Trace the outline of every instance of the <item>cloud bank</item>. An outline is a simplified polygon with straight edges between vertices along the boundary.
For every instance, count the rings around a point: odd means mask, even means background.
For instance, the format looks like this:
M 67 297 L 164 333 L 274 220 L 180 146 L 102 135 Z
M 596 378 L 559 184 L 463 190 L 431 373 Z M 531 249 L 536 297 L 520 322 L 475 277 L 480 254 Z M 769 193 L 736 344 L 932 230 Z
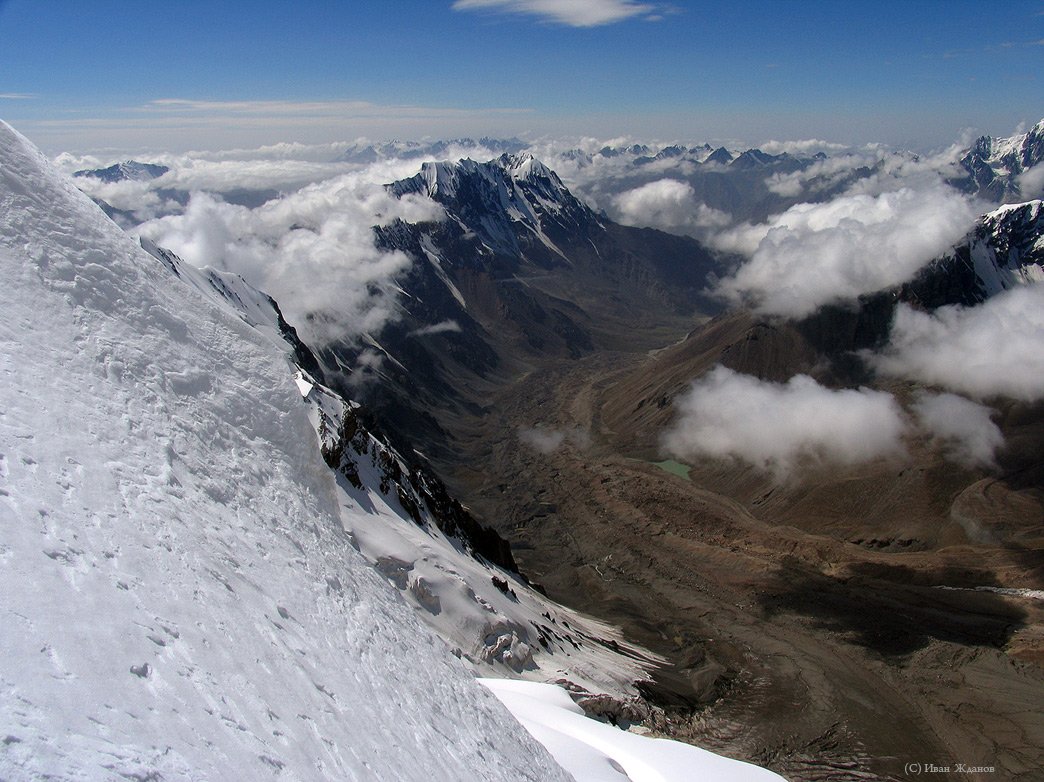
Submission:
M 619 22 L 629 18 L 640 17 L 653 20 L 658 18 L 656 5 L 625 0 L 548 0 L 456 0 L 451 7 L 455 10 L 489 10 L 537 16 L 546 21 L 576 27 L 593 27 Z
M 1044 399 L 1044 284 L 1031 284 L 1004 291 L 972 309 L 955 306 L 942 307 L 929 315 L 902 304 L 897 308 L 888 346 L 882 354 L 868 357 L 878 371 L 937 385 L 982 399 L 997 396 L 1005 396 L 1025 401 Z
M 1004 443 L 1003 435 L 990 416 L 995 412 L 990 408 L 951 393 L 935 394 L 922 391 L 911 406 L 920 426 L 937 440 L 943 447 L 948 459 L 968 467 L 996 468 L 995 453 Z
M 443 212 L 434 202 L 414 197 L 395 199 L 382 186 L 358 174 L 347 174 L 315 184 L 254 209 L 228 204 L 207 193 L 194 193 L 184 213 L 158 218 L 139 226 L 140 233 L 198 266 L 208 265 L 237 273 L 278 300 L 288 320 L 304 332 L 306 338 L 321 344 L 333 338 L 354 338 L 379 331 L 384 324 L 398 316 L 396 278 L 410 266 L 409 258 L 400 252 L 381 252 L 374 246 L 372 226 L 386 224 L 397 218 L 412 221 L 441 219 Z
M 830 390 L 801 374 L 782 384 L 763 381 L 719 366 L 695 382 L 690 391 L 675 402 L 677 418 L 662 442 L 668 453 L 682 460 L 709 458 L 744 461 L 783 480 L 799 467 L 827 463 L 849 465 L 903 455 L 902 439 L 906 425 L 899 405 L 890 394 L 863 388 L 856 390 Z
M 746 304 L 763 313 L 791 317 L 805 317 L 826 304 L 842 302 L 907 281 L 927 262 L 944 253 L 973 227 L 977 212 L 970 200 L 939 181 L 929 187 L 905 187 L 881 194 L 851 193 L 825 203 L 803 203 L 794 206 L 762 225 L 741 225 L 721 233 L 714 242 L 721 249 L 747 253 L 751 259 L 720 285 L 719 292 L 734 304 Z
M 1044 197 L 1044 163 L 1041 163 L 1025 171 L 1017 177 L 1017 182 L 1022 197 L 1028 200 L 1036 199 Z
M 843 151 L 847 149 L 847 145 L 813 138 L 807 139 L 785 141 L 771 140 L 760 143 L 757 147 L 768 154 L 775 155 L 786 153 L 793 155 L 811 155 L 821 152 L 829 154 Z
M 544 455 L 549 455 L 568 442 L 580 450 L 586 449 L 590 444 L 590 435 L 588 431 L 580 427 L 569 429 L 551 429 L 539 426 L 531 428 L 523 428 L 518 431 L 518 438 L 525 445 Z
M 616 220 L 625 225 L 657 228 L 670 232 L 694 233 L 701 230 L 724 227 L 732 221 L 728 215 L 697 201 L 691 185 L 674 179 L 666 178 L 645 184 L 617 195 L 613 199 Z
M 418 337 L 442 334 L 445 333 L 460 333 L 462 330 L 458 322 L 450 319 L 446 320 L 408 332 L 408 337 Z

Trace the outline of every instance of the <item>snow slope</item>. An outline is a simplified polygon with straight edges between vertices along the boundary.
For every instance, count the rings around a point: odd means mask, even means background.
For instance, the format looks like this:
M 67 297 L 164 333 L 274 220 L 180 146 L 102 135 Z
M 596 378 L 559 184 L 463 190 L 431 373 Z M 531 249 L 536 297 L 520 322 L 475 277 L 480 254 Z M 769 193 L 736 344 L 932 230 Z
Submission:
M 620 730 L 607 724 L 588 719 L 561 688 L 532 682 L 484 679 L 482 683 L 497 696 L 541 743 L 545 745 L 578 782 L 666 782 L 670 780 L 700 782 L 782 782 L 782 777 L 758 766 L 727 759 L 696 747 L 669 740 L 655 739 Z
M 317 452 L 308 413 L 283 357 L 261 333 L 179 285 L 10 128 L 0 122 L 0 346 L 0 731 L 0 779 L 80 779 L 565 779 L 564 773 L 422 625 L 356 552 L 340 523 L 333 478 Z

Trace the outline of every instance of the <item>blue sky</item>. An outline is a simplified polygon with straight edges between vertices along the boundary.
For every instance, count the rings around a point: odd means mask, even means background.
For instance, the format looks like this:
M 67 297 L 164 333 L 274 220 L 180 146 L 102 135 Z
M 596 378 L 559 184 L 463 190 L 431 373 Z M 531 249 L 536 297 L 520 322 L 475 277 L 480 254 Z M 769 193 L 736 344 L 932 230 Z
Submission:
M 50 152 L 108 148 L 185 150 L 295 141 L 314 143 L 358 138 L 415 138 L 464 134 L 634 136 L 657 140 L 750 142 L 817 137 L 847 143 L 883 142 L 924 149 L 949 143 L 965 128 L 1002 135 L 1044 116 L 1044 0 L 819 2 L 769 1 L 722 3 L 610 0 L 440 0 L 248 2 L 109 0 L 0 0 L 0 115 Z

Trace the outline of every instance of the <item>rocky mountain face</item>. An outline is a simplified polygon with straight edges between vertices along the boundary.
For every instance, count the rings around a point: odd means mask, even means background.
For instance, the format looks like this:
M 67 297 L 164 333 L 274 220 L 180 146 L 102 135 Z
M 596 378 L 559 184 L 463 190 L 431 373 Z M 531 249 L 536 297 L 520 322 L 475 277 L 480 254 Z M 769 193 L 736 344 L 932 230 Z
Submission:
M 973 232 L 949 254 L 932 262 L 913 280 L 902 288 L 899 298 L 929 309 L 951 304 L 973 306 L 1000 292 L 1020 285 L 1044 281 L 1044 212 L 1040 199 L 1024 203 L 1008 205 L 983 215 Z
M 721 308 L 705 292 L 708 274 L 721 268 L 718 259 L 693 240 L 656 231 L 620 226 L 595 213 L 571 194 L 554 172 L 524 152 L 487 162 L 429 163 L 416 176 L 388 185 L 392 194 L 429 197 L 445 209 L 445 220 L 420 224 L 398 222 L 375 230 L 379 248 L 404 251 L 414 262 L 400 283 L 404 293 L 401 318 L 365 345 L 335 344 L 325 347 L 318 358 L 329 368 L 357 367 L 363 353 L 380 358 L 379 368 L 361 371 L 377 375 L 380 383 L 360 385 L 359 370 L 349 379 L 394 433 L 408 428 L 423 438 L 414 444 L 434 458 L 451 447 L 459 420 L 479 415 L 491 391 L 546 360 L 581 357 L 597 349 L 651 348 L 665 338 L 682 336 L 693 320 Z
M 996 138 L 986 135 L 979 138 L 975 143 L 960 159 L 960 165 L 967 174 L 952 182 L 966 192 L 978 195 L 996 203 L 1007 203 L 1017 201 L 1023 196 L 1018 177 L 1029 169 L 1044 161 L 1044 119 L 1026 133 L 1004 138 Z

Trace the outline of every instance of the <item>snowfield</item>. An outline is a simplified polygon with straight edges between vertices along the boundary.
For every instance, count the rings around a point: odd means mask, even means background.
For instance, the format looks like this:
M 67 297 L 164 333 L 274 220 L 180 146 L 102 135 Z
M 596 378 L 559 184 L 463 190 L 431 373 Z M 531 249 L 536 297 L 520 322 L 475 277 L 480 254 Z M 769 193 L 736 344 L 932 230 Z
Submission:
M 533 681 L 475 680 L 474 672 L 542 679 L 567 677 L 589 688 L 615 688 L 621 695 L 656 661 L 631 649 L 622 657 L 614 629 L 546 602 L 517 580 L 506 593 L 491 581 L 500 571 L 462 551 L 459 541 L 413 519 L 381 483 L 376 462 L 357 461 L 362 487 L 349 485 L 322 461 L 316 422 L 345 403 L 292 364 L 273 302 L 232 274 L 184 267 L 152 247 L 145 252 L 10 127 L 0 121 L 0 374 L 0 780 L 548 780 L 779 780 L 776 774 L 672 741 L 648 739 L 587 718 L 563 689 Z M 457 647 L 454 654 L 418 616 Z
M 683 743 L 638 735 L 586 717 L 564 690 L 553 685 L 500 679 L 480 679 L 481 683 L 490 689 L 579 782 L 770 782 L 782 782 L 781 776 L 760 767 L 728 759 Z

